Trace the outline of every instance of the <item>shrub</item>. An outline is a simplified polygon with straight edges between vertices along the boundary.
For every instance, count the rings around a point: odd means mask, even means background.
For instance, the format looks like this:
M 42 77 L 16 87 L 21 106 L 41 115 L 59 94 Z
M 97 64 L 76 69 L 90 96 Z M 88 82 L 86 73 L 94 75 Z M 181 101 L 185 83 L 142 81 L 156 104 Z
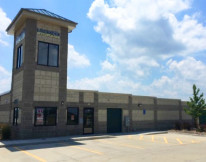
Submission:
M 192 127 L 191 123 L 187 122 L 184 122 L 183 124 L 183 128 L 189 131 L 190 131 Z
M 196 132 L 202 132 L 204 131 L 200 128 L 198 128 L 197 127 Z
M 2 130 L 2 139 L 7 140 L 5 139 L 10 139 L 11 135 L 11 131 L 10 126 L 7 125 L 3 127 Z
M 180 122 L 176 122 L 175 125 L 175 129 L 178 130 L 182 130 L 182 123 Z
M 200 129 L 196 131 L 202 132 L 206 132 L 206 125 L 200 125 Z

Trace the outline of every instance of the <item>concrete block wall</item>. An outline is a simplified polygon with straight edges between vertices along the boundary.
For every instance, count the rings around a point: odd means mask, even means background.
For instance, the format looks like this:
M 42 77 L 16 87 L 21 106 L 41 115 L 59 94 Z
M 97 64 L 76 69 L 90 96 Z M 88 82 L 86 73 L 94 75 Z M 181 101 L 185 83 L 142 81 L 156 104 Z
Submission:
M 79 102 L 79 90 L 73 90 L 67 89 L 67 102 Z
M 154 103 L 154 97 L 144 96 L 132 96 L 132 104 L 141 104 L 146 105 L 144 104 L 149 105 L 153 105 Z
M 20 73 L 14 74 L 13 81 L 13 86 L 12 101 L 13 101 L 17 99 L 20 101 L 22 101 L 22 97 L 23 85 L 23 78 L 24 72 L 22 71 L 18 72 Z
M 0 110 L 0 123 L 3 124 L 1 123 L 5 124 L 3 123 L 9 123 L 9 119 L 10 111 L 8 110 Z
M 122 94 L 110 93 L 106 93 L 100 92 L 98 93 L 99 103 L 118 103 L 116 104 L 120 103 L 123 104 L 127 104 L 128 102 L 128 95 L 126 94 Z
M 102 109 L 98 110 L 98 122 L 106 122 L 107 120 L 107 110 L 106 109 L 100 110 Z
M 94 92 L 90 91 L 86 91 L 88 92 L 84 92 L 84 96 L 83 101 L 86 102 L 90 103 L 94 103 Z
M 10 104 L 11 94 L 9 93 L 5 94 L 4 94 L 0 96 L 0 124 L 9 124 L 10 114 Z
M 129 130 L 132 131 L 140 130 L 157 129 L 165 129 L 174 128 L 177 121 L 187 120 L 187 121 L 191 122 L 192 118 L 183 111 L 183 107 L 181 100 L 175 99 L 165 99 L 153 97 L 143 96 L 134 96 L 125 94 L 121 94 L 103 93 L 99 92 L 98 95 L 99 99 L 98 108 L 98 118 L 99 124 L 103 127 L 98 129 L 105 134 L 107 127 L 106 129 L 107 123 L 107 108 L 121 108 L 123 113 L 122 119 L 123 121 L 123 131 L 125 131 L 124 124 L 124 117 L 129 116 L 131 121 Z M 141 107 L 138 107 L 138 103 L 142 105 Z
M 10 103 L 11 95 L 12 94 L 9 93 L 5 94 L 1 96 L 0 97 L 0 105 L 10 104 L 8 103 Z
M 181 100 L 174 99 L 170 99 L 158 98 L 157 100 L 157 104 L 160 105 L 173 105 L 178 106 L 179 105 L 179 101 Z
M 146 110 L 146 112 L 147 113 L 143 114 L 143 110 L 132 110 L 132 121 L 154 121 L 154 111 L 150 110 Z
M 77 90 L 67 89 L 65 108 L 60 108 L 58 102 L 43 101 L 41 102 L 38 101 L 34 102 L 34 106 L 32 114 L 33 121 L 32 128 L 32 136 L 38 137 L 59 136 L 66 135 L 83 134 L 83 112 L 84 108 L 90 107 L 94 108 L 94 133 L 107 133 L 107 108 L 118 108 L 122 109 L 122 132 L 145 130 L 164 129 L 174 128 L 176 122 L 182 119 L 187 119 L 187 121 L 191 121 L 191 118 L 185 118 L 185 116 L 182 112 L 183 108 L 183 104 L 180 100 L 168 99 L 161 99 L 153 97 L 141 96 L 133 96 L 128 94 L 106 93 L 94 91 L 81 90 Z M 48 106 L 57 107 L 57 126 L 44 127 L 34 127 L 34 110 L 35 106 L 41 106 Z M 79 125 L 67 125 L 67 107 L 79 107 Z M 130 126 L 126 128 L 124 119 L 128 116 L 130 119 Z M 60 118 L 62 121 L 61 127 L 58 126 Z M 140 107 L 137 105 L 141 103 L 143 105 Z M 60 114 L 59 111 L 65 111 Z M 123 100 L 123 102 L 120 101 Z
M 59 74 L 58 72 L 54 72 L 39 70 L 35 70 L 35 75 L 34 92 L 34 101 L 58 101 L 59 99 Z
M 182 120 L 181 113 L 181 100 L 175 99 L 171 99 L 157 98 L 157 128 L 160 129 L 170 129 L 175 127 L 175 123 Z
M 179 120 L 179 111 L 174 111 L 176 110 L 172 111 L 174 110 L 171 111 L 165 110 L 159 110 L 157 113 L 158 119 L 159 121 L 172 120 Z
M 187 102 L 186 101 L 182 101 L 181 103 L 182 107 L 182 118 L 183 122 L 186 121 L 191 121 L 192 119 L 192 117 L 190 115 L 186 114 L 186 111 L 185 113 L 184 108 L 185 108 L 189 107 L 187 106 Z
M 156 113 L 155 101 L 155 97 L 143 96 L 132 96 L 132 100 L 131 119 L 131 126 L 130 130 L 132 131 L 145 130 L 150 130 L 155 129 Z

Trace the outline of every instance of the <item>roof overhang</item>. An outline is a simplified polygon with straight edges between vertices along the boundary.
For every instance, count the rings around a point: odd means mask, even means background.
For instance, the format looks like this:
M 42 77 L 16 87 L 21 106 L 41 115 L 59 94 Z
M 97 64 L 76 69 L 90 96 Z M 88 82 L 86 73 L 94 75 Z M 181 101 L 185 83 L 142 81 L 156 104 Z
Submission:
M 71 32 L 76 27 L 77 23 L 74 22 L 69 20 L 64 20 L 49 16 L 34 12 L 25 9 L 21 9 L 11 23 L 6 30 L 9 35 L 14 35 L 16 29 L 17 29 L 24 23 L 26 19 L 30 18 L 31 19 L 35 19 L 35 20 L 44 22 L 52 24 L 63 27 L 68 28 L 68 33 Z

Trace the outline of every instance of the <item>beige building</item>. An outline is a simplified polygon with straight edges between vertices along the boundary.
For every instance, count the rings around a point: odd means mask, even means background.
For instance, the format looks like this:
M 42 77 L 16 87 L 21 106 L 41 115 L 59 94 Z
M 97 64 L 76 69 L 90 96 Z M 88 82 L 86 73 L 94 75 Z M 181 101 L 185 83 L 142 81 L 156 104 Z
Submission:
M 43 9 L 21 9 L 7 29 L 7 33 L 14 36 L 13 68 L 12 73 L 12 82 L 11 91 L 0 96 L 0 123 L 8 123 L 11 125 L 13 138 L 33 138 L 53 136 L 62 136 L 74 134 L 106 133 L 127 132 L 145 130 L 159 130 L 173 128 L 176 122 L 192 122 L 192 118 L 184 113 L 183 109 L 187 104 L 178 99 L 166 99 L 154 97 L 142 96 L 137 96 L 129 94 L 106 93 L 95 91 L 67 89 L 67 64 L 68 34 L 76 27 L 77 23 Z

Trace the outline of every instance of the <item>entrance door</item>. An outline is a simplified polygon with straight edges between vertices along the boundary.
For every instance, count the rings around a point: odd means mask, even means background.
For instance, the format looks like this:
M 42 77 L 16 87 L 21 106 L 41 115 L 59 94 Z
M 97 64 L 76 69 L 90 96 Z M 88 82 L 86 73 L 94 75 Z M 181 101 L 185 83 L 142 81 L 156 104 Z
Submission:
M 91 134 L 93 133 L 94 121 L 94 109 L 92 108 L 84 108 L 83 121 L 83 133 L 86 134 Z
M 122 109 L 118 108 L 108 108 L 107 111 L 107 131 L 108 133 L 112 133 L 121 132 L 122 130 Z

